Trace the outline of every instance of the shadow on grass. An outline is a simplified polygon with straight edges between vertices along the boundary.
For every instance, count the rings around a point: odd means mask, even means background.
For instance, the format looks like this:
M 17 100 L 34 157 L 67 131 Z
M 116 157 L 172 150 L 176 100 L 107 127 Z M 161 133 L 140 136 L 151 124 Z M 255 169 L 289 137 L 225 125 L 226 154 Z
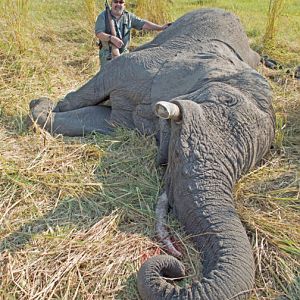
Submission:
M 124 282 L 124 287 L 116 296 L 116 300 L 139 300 L 141 299 L 138 292 L 137 287 L 137 278 L 135 273 L 128 278 L 126 282 Z
M 104 153 L 95 172 L 95 180 L 102 183 L 102 189 L 97 191 L 91 196 L 86 193 L 84 197 L 62 198 L 55 207 L 51 206 L 47 212 L 36 217 L 32 215 L 32 210 L 28 207 L 27 212 L 22 214 L 22 220 L 13 220 L 11 228 L 5 228 L 2 232 L 0 242 L 0 254 L 3 258 L 3 268 L 14 268 L 14 278 L 18 275 L 17 283 L 25 282 L 24 290 L 17 286 L 8 274 L 4 288 L 8 290 L 7 295 L 13 293 L 24 297 L 26 289 L 30 290 L 34 280 L 41 278 L 37 292 L 43 293 L 47 287 L 51 293 L 55 291 L 79 296 L 98 295 L 106 299 L 111 295 L 119 299 L 140 299 L 136 287 L 136 270 L 140 257 L 139 251 L 152 246 L 144 237 L 153 237 L 154 208 L 160 188 L 161 178 L 160 171 L 155 168 L 156 147 L 154 140 L 138 135 L 132 131 L 121 131 L 114 136 L 93 135 L 93 143 L 103 149 Z M 28 275 L 20 272 L 24 268 L 28 270 Z M 52 289 L 51 285 L 54 281 L 57 285 Z M 47 208 L 54 202 L 48 201 Z M 36 199 L 40 195 L 35 194 Z M 2 287 L 0 283 L 0 295 Z
M 99 200 L 93 199 L 71 199 L 63 201 L 56 207 L 48 213 L 37 219 L 29 222 L 25 224 L 2 240 L 0 242 L 0 252 L 7 250 L 13 252 L 22 249 L 25 245 L 31 241 L 34 236 L 43 232 L 53 232 L 57 227 L 68 226 L 75 226 L 79 229 L 85 229 L 90 228 L 93 224 L 97 222 L 104 216 L 105 212 L 102 204 L 100 207 Z
M 296 300 L 300 299 L 300 274 L 299 275 L 295 277 L 294 281 L 290 283 L 291 284 L 284 288 L 285 295 L 281 296 L 275 300 Z M 300 272 L 300 270 L 298 271 Z

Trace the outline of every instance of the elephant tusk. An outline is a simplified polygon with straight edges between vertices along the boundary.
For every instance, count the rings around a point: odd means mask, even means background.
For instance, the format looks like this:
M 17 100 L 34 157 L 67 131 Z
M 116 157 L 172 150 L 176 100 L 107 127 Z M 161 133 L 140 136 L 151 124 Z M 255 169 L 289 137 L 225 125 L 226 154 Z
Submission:
M 180 121 L 181 119 L 181 113 L 179 108 L 176 104 L 164 101 L 159 101 L 161 102 L 157 102 L 155 106 L 155 114 L 159 117 L 163 119 L 171 119 L 175 121 Z

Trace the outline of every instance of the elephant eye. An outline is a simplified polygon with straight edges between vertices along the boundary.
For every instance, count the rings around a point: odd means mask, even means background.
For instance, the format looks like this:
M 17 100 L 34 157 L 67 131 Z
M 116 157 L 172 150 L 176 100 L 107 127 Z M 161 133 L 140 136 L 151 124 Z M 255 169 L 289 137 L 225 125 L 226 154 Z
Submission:
M 219 95 L 218 98 L 219 102 L 229 107 L 236 105 L 238 102 L 238 97 L 237 95 L 233 95 L 225 93 L 226 94 Z

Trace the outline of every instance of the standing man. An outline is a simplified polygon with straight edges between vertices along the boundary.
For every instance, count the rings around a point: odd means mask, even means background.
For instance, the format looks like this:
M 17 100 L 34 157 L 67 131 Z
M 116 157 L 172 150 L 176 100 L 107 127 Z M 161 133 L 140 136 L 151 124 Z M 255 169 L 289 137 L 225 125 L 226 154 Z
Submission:
M 125 10 L 125 0 L 112 0 L 110 14 L 115 28 L 116 36 L 106 32 L 111 32 L 111 30 L 107 28 L 109 22 L 106 18 L 106 11 L 101 12 L 97 18 L 95 26 L 95 32 L 96 36 L 100 41 L 101 45 L 99 53 L 100 62 L 102 66 L 110 60 L 112 59 L 112 45 L 119 49 L 120 54 L 125 53 L 129 53 L 128 48 L 130 41 L 130 30 L 133 28 L 139 30 L 151 30 L 160 31 L 165 29 L 170 25 L 168 24 L 161 26 L 146 20 L 142 20 L 133 14 Z

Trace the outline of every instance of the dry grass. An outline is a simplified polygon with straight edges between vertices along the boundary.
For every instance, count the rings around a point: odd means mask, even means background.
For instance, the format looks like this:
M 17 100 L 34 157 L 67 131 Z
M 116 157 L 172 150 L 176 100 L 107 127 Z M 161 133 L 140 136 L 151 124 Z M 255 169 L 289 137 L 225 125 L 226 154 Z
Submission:
M 87 197 L 100 190 L 102 186 L 101 182 L 97 181 L 94 174 L 97 166 L 102 155 L 102 151 L 98 148 L 94 146 L 78 142 L 66 143 L 60 138 L 54 138 L 45 132 L 32 135 L 20 136 L 6 130 L 1 125 L 0 136 L 2 142 L 0 147 L 1 153 L 0 160 L 1 180 L 0 184 L 1 198 L 1 205 L 0 203 L 1 215 L 0 221 L 1 227 L 0 231 L 3 238 L 9 235 L 31 219 L 33 220 L 38 218 L 57 208 L 61 200 L 67 197 L 75 197 L 79 199 L 84 195 Z M 13 240 L 9 239 L 10 242 L 1 245 L 5 247 L 12 247 L 16 246 Z
M 86 15 L 88 20 L 88 22 L 91 28 L 93 28 L 95 25 L 96 18 L 99 12 L 99 9 L 97 9 L 96 1 L 92 0 L 84 0 L 84 6 L 86 11 Z
M 151 1 L 143 0 L 136 0 L 136 14 L 142 18 L 158 24 L 164 24 L 170 22 L 171 17 L 170 14 L 170 1 L 166 0 L 155 0 Z
M 278 22 L 280 15 L 282 12 L 285 0 L 270 0 L 269 8 L 267 25 L 266 27 L 266 31 L 263 38 L 264 45 L 266 48 L 273 47 L 274 47 L 276 33 L 277 31 Z
M 9 18 L 3 18 L 1 21 L 1 26 L 6 30 L 1 32 L 1 49 L 6 48 L 6 52 L 7 51 L 11 50 L 10 46 L 14 43 L 14 49 L 19 53 L 23 53 L 26 49 L 28 45 L 30 39 L 30 35 L 27 29 L 32 25 L 28 23 L 32 22 L 29 17 L 29 0 L 2 0 L 0 3 L 3 16 L 8 15 L 11 17 Z
M 75 299 L 84 295 L 84 299 L 114 299 L 114 296 L 122 290 L 124 284 L 128 278 L 140 264 L 142 250 L 153 247 L 147 239 L 135 234 L 128 234 L 121 232 L 118 228 L 122 212 L 114 211 L 108 216 L 103 218 L 88 229 L 72 229 L 67 232 L 46 232 L 33 242 L 35 251 L 25 249 L 14 253 L 8 252 L 3 252 L 1 262 L 5 274 L 0 285 L 2 296 L 31 299 Z
M 29 99 L 44 95 L 57 99 L 89 78 L 98 70 L 97 48 L 92 45 L 91 22 L 88 17 L 94 15 L 94 1 L 89 1 L 68 3 L 68 10 L 62 1 L 45 2 L 0 0 L 0 5 L 6 9 L 0 11 L 0 171 L 0 299 L 138 299 L 136 284 L 136 272 L 143 261 L 149 256 L 163 252 L 154 235 L 154 206 L 161 187 L 161 170 L 155 167 L 155 144 L 153 138 L 140 136 L 131 131 L 121 130 L 109 137 L 97 135 L 82 139 L 53 137 L 42 131 L 27 131 L 24 124 Z M 274 91 L 274 101 L 277 117 L 277 131 L 273 149 L 258 168 L 243 177 L 236 187 L 236 206 L 249 234 L 257 264 L 256 284 L 252 299 L 275 299 L 280 296 L 293 300 L 299 299 L 300 289 L 299 275 L 300 223 L 299 205 L 300 105 L 300 83 L 282 71 L 270 72 L 261 67 L 260 72 L 268 76 Z M 193 247 L 175 219 L 169 218 L 170 229 L 177 245 L 184 254 L 184 262 L 188 271 L 188 277 L 182 284 L 199 275 L 199 254 Z M 8 18 L 14 5 L 27 4 L 16 8 L 15 13 L 27 20 L 21 29 L 12 24 L 13 18 Z M 27 40 L 20 43 L 24 48 L 10 39 L 19 29 L 19 37 Z M 92 9 L 79 9 L 88 2 Z

